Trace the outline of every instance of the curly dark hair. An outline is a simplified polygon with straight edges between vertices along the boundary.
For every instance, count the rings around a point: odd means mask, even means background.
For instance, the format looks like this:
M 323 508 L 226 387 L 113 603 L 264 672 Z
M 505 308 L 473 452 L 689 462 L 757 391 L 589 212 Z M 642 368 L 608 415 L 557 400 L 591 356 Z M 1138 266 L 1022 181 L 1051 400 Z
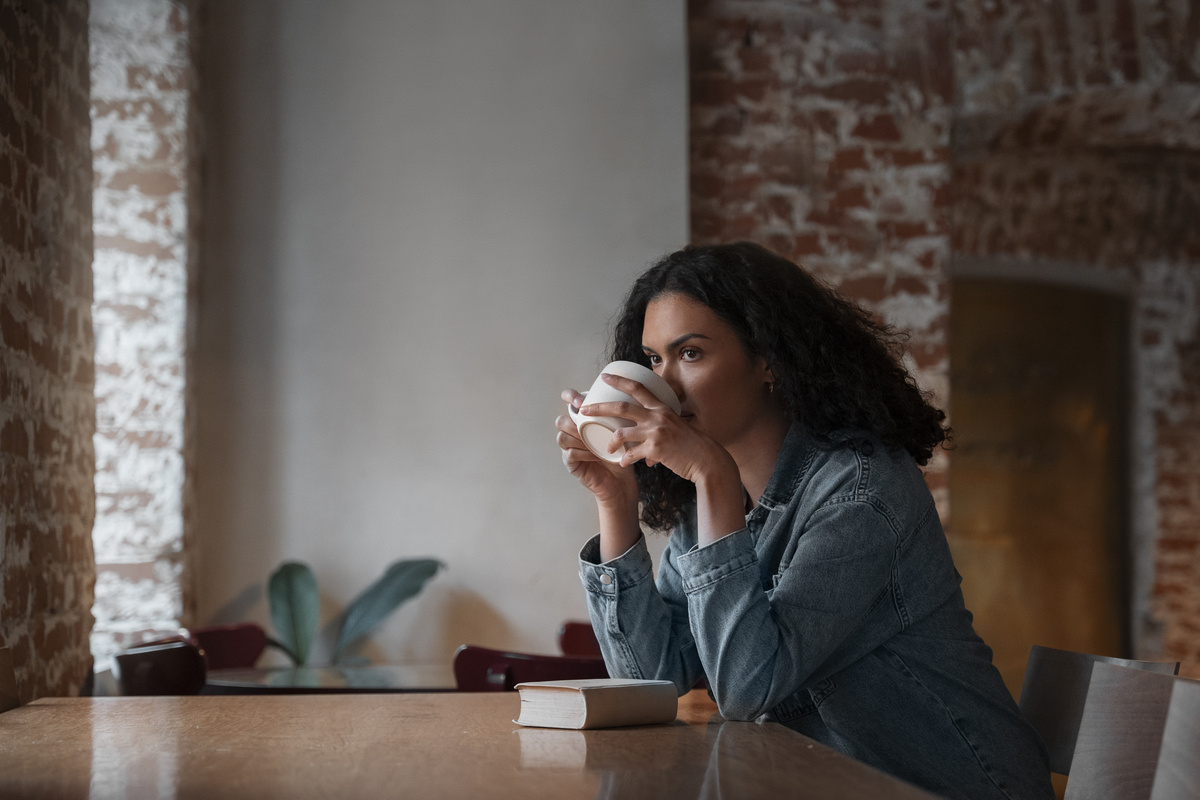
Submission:
M 748 354 L 764 358 L 774 374 L 776 391 L 792 420 L 802 425 L 820 448 L 832 448 L 850 443 L 880 441 L 887 447 L 906 450 L 921 466 L 928 462 L 934 449 L 948 441 L 950 433 L 944 413 L 932 405 L 900 362 L 907 336 L 876 320 L 869 313 L 826 286 L 796 264 L 753 242 L 689 247 L 663 257 L 636 280 L 616 320 L 610 357 L 651 366 L 641 346 L 646 306 L 656 297 L 679 293 L 702 303 L 735 330 Z M 644 524 L 661 531 L 674 526 L 683 508 L 695 498 L 694 485 L 660 465 L 649 467 L 639 461 L 635 467 Z

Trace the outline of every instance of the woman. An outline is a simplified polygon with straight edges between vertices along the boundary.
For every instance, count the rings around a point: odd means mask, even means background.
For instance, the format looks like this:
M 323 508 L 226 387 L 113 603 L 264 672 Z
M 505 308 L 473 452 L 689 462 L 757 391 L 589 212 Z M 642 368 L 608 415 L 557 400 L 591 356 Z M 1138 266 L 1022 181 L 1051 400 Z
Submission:
M 703 676 L 726 719 L 777 721 L 868 763 L 947 797 L 1024 799 L 1053 797 L 1044 745 L 1020 715 L 991 661 L 991 651 L 974 633 L 934 503 L 918 468 L 947 437 L 944 414 L 930 405 L 898 361 L 899 337 L 791 263 L 754 243 L 685 248 L 664 258 L 636 280 L 617 323 L 612 358 L 640 362 L 661 375 L 681 399 L 679 416 L 638 383 L 611 375 L 604 380 L 638 401 L 581 406 L 581 395 L 568 389 L 563 398 L 585 414 L 624 417 L 635 424 L 616 433 L 609 451 L 627 450 L 616 465 L 589 453 L 568 415 L 557 418 L 558 440 L 566 466 L 596 498 L 601 530 L 580 552 L 580 567 L 592 621 L 611 675 L 672 680 L 682 694 Z M 639 523 L 672 533 L 655 582 Z

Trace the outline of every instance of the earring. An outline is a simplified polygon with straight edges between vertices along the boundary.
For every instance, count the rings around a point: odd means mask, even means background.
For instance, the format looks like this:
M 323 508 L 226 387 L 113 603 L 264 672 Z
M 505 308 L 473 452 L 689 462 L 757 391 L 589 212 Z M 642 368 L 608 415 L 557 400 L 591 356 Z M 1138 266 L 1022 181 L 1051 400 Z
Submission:
M 773 394 L 775 385 L 774 381 L 768 383 L 768 392 L 769 394 Z

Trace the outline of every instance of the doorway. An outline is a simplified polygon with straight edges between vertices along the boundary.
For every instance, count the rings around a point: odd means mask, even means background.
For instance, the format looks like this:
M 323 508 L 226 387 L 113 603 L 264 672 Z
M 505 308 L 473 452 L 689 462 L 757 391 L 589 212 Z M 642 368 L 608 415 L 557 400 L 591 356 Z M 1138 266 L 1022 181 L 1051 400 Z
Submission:
M 1025 281 L 972 277 L 953 280 L 950 322 L 951 408 L 956 442 L 950 472 L 951 523 L 949 539 L 977 631 L 994 650 L 996 664 L 1014 697 L 1018 697 L 1030 646 L 1036 644 L 1091 653 L 1122 656 L 1129 655 L 1127 434 L 1128 301 L 1120 295 L 1087 289 Z

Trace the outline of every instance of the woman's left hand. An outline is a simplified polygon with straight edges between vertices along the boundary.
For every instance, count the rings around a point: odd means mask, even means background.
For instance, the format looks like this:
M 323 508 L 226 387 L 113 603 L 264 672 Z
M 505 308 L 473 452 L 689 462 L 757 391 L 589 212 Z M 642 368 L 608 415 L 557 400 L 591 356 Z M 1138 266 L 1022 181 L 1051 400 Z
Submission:
M 623 377 L 606 373 L 602 376 L 606 383 L 634 398 L 636 402 L 609 402 L 586 405 L 579 410 L 586 415 L 620 417 L 634 422 L 632 426 L 617 429 L 608 447 L 610 454 L 622 447 L 628 447 L 620 462 L 622 467 L 644 459 L 647 465 L 661 464 L 679 476 L 695 484 L 697 495 L 697 531 L 699 544 L 706 545 L 742 527 L 744 520 L 743 490 L 739 469 L 731 454 L 720 444 L 694 427 L 640 383 Z
M 720 444 L 692 427 L 668 405 L 637 381 L 606 372 L 602 377 L 605 382 L 635 399 L 635 403 L 623 401 L 598 403 L 582 406 L 580 413 L 590 416 L 619 417 L 633 422 L 633 426 L 617 428 L 608 447 L 610 454 L 626 448 L 620 462 L 621 466 L 629 466 L 642 459 L 649 467 L 660 463 L 679 476 L 695 483 L 713 470 L 732 470 L 732 475 L 737 476 L 736 462 Z

